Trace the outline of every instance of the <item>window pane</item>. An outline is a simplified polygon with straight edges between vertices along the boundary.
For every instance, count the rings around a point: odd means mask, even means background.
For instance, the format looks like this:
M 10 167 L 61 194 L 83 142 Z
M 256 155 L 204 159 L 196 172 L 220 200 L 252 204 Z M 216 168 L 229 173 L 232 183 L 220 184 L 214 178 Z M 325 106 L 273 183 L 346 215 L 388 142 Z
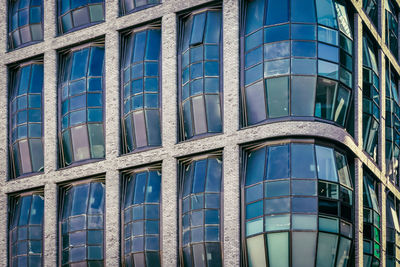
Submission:
M 315 254 L 316 246 L 315 248 L 316 240 L 316 233 L 296 232 L 292 232 L 292 260 L 293 266 L 314 266 L 315 258 Z
M 314 102 L 315 96 L 316 78 L 312 77 L 292 76 L 292 82 L 291 87 L 292 85 L 291 98 L 291 115 L 298 116 L 313 116 L 314 112 Z
M 246 99 L 247 116 L 248 124 L 251 125 L 266 119 L 265 101 L 264 90 L 263 82 L 261 81 L 259 82 L 254 84 L 250 86 L 245 89 Z
M 319 179 L 327 180 L 329 181 L 338 182 L 338 179 L 336 171 L 335 160 L 333 149 L 325 147 L 320 146 L 316 146 L 316 152 L 318 171 L 318 175 Z
M 289 266 L 289 246 L 288 233 L 275 233 L 267 235 L 268 255 L 269 262 L 271 266 Z
M 311 23 L 315 22 L 316 18 L 315 17 L 315 10 L 314 1 L 310 0 L 292 0 L 291 3 L 291 21 L 294 22 L 307 22 Z
M 270 180 L 284 178 L 288 178 L 289 176 L 289 146 L 287 145 L 284 145 L 280 146 L 272 146 L 268 147 L 268 152 L 267 175 L 267 179 Z
M 289 20 L 289 5 L 288 0 L 285 0 L 281 1 L 268 1 L 268 5 L 266 17 L 266 25 L 271 25 L 286 22 Z
M 292 178 L 316 178 L 316 172 L 314 156 L 314 150 L 313 145 L 305 144 L 291 144 L 291 165 L 292 175 L 291 173 Z
M 288 115 L 288 105 L 289 100 L 288 96 L 289 92 L 289 81 L 288 77 L 282 77 L 278 78 L 266 79 L 266 84 L 268 115 L 271 118 L 286 116 Z
M 317 265 L 328 266 L 333 266 L 335 261 L 338 240 L 338 236 L 336 235 L 329 234 L 320 232 L 318 235 L 318 239 L 317 260 Z
M 266 266 L 265 249 L 264 237 L 263 235 L 260 235 L 250 238 L 247 239 L 247 246 L 248 262 L 249 266 L 254 267 L 262 266 Z
M 247 5 L 246 22 L 246 34 L 250 33 L 259 28 L 263 26 L 264 20 L 264 10 L 265 0 L 256 0 L 254 1 L 246 1 Z

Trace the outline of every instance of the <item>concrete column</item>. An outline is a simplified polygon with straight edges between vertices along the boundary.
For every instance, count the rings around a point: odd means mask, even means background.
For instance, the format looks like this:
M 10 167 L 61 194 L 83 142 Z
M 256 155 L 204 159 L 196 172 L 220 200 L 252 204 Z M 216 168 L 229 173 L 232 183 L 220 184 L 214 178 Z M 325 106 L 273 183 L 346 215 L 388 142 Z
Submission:
M 110 170 L 106 172 L 105 193 L 105 213 L 104 217 L 105 221 L 105 244 L 104 242 L 105 250 L 105 266 L 119 266 L 120 260 L 120 195 L 120 175 L 118 170 Z
M 44 245 L 43 249 L 44 265 L 46 267 L 52 267 L 57 266 L 58 260 L 58 242 L 59 238 L 58 231 L 58 204 L 59 200 L 58 191 L 58 186 L 54 183 L 50 182 L 45 185 L 44 190 L 44 211 L 43 235 Z
M 354 57 L 353 59 L 355 63 L 354 66 L 354 87 L 353 85 L 355 105 L 354 111 L 355 119 L 355 140 L 361 150 L 363 146 L 362 121 L 362 86 L 363 80 L 362 82 L 363 77 L 362 72 L 362 42 L 354 42 Z M 358 14 L 354 14 L 354 36 L 355 40 L 362 40 L 363 33 L 362 32 L 362 22 L 361 18 Z

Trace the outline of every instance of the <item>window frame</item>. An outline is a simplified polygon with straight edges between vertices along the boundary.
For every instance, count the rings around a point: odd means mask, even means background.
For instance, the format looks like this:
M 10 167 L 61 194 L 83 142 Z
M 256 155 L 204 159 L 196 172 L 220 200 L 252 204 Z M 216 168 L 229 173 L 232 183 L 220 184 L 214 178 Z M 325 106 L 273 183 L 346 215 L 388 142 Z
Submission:
M 34 171 L 16 176 L 15 166 L 13 158 L 14 158 L 12 147 L 12 100 L 14 87 L 19 81 L 15 80 L 18 78 L 17 72 L 22 68 L 26 66 L 33 65 L 38 63 L 44 65 L 43 56 L 39 56 L 26 61 L 13 64 L 8 67 L 8 79 L 7 94 L 8 92 L 7 101 L 7 134 L 8 140 L 7 145 L 8 157 L 8 169 L 7 180 L 13 180 L 25 178 L 37 175 L 40 175 L 44 173 L 44 165 L 42 171 L 34 172 Z M 44 78 L 44 71 L 43 74 L 43 82 L 41 96 L 41 131 L 42 135 L 41 137 L 43 153 L 43 160 L 45 160 L 44 155 L 44 116 L 44 89 L 45 85 Z M 29 140 L 28 136 L 25 140 Z
M 176 48 L 177 58 L 176 56 L 177 64 L 177 123 L 178 121 L 176 130 L 177 136 L 177 143 L 189 142 L 189 141 L 206 138 L 210 136 L 220 135 L 224 133 L 224 81 L 224 67 L 223 63 L 224 59 L 223 54 L 224 39 L 223 28 L 224 27 L 223 8 L 222 4 L 218 3 L 205 4 L 180 13 L 177 16 L 177 44 Z M 209 12 L 208 11 L 221 11 L 221 22 L 219 46 L 219 80 L 219 96 L 221 120 L 221 132 L 208 132 L 207 115 L 205 111 L 205 118 L 207 126 L 207 132 L 200 134 L 193 134 L 193 136 L 189 138 L 185 138 L 182 91 L 183 90 L 182 81 L 182 48 L 184 33 L 184 23 L 187 18 L 193 17 L 197 14 Z M 191 107 L 191 116 L 193 119 L 193 112 Z M 206 94 L 202 92 L 201 96 L 205 96 Z M 193 125 L 195 121 L 192 119 Z M 204 101 L 204 108 L 206 105 Z
M 77 185 L 90 184 L 92 182 L 104 183 L 104 194 L 103 199 L 104 199 L 103 222 L 103 245 L 102 243 L 103 263 L 107 262 L 106 261 L 106 219 L 105 221 L 106 215 L 106 183 L 106 174 L 100 174 L 95 176 L 64 182 L 57 185 L 57 235 L 56 239 L 57 245 L 57 262 L 58 266 L 62 266 L 62 255 L 63 247 L 61 243 L 62 241 L 62 226 L 63 206 L 65 199 L 65 195 L 66 191 Z M 85 247 L 87 247 L 87 243 L 85 243 Z M 84 214 L 87 215 L 87 213 Z
M 355 203 L 356 197 L 354 176 L 355 172 L 354 167 L 354 163 L 355 155 L 341 144 L 318 138 L 303 138 L 290 137 L 275 140 L 269 139 L 247 144 L 240 147 L 240 167 L 239 171 L 240 177 L 240 237 L 240 258 L 241 266 L 248 267 L 247 258 L 248 260 L 246 229 L 246 208 L 245 197 L 247 158 L 246 156 L 252 151 L 277 145 L 307 144 L 314 146 L 313 151 L 313 156 L 315 160 L 315 166 L 318 166 L 315 146 L 321 146 L 327 148 L 333 149 L 334 152 L 338 152 L 346 157 L 347 165 L 347 170 L 351 177 L 350 181 L 352 184 L 352 214 L 351 229 L 352 233 L 351 244 L 349 251 L 349 255 L 348 266 L 352 266 L 351 264 L 355 251 L 356 230 L 355 213 Z M 314 266 L 317 267 L 317 260 L 319 233 L 333 234 L 328 232 L 320 231 L 318 226 L 320 215 L 330 217 L 334 216 L 319 212 L 319 207 L 318 205 L 320 198 L 328 199 L 318 195 L 318 188 L 316 193 L 317 205 L 317 228 L 314 232 L 316 233 L 315 246 L 315 253 Z M 288 230 L 276 230 L 272 233 L 288 233 L 288 262 L 290 267 L 292 263 L 292 244 L 291 233 L 296 232 L 311 232 L 308 230 L 295 230 L 290 227 Z M 343 236 L 340 232 L 336 234 L 338 238 L 335 259 L 336 264 L 340 241 Z M 260 234 L 254 234 L 249 238 L 254 237 L 259 235 L 263 235 L 264 245 L 267 241 L 266 236 L 266 231 L 263 230 Z M 318 170 L 316 169 L 316 174 L 317 188 L 320 181 L 331 182 L 318 178 Z M 265 261 L 268 265 L 268 252 L 266 249 L 265 254 Z M 338 180 L 337 184 L 347 189 L 349 188 Z M 341 209 L 341 201 L 339 195 L 337 201 L 339 204 L 338 210 Z M 339 215 L 335 217 L 339 219 L 339 226 L 342 218 Z M 289 147 L 289 161 L 290 163 L 291 152 Z M 294 215 L 290 206 L 290 216 Z M 289 199 L 292 199 L 292 194 L 289 194 Z M 263 211 L 262 218 L 266 217 Z M 291 169 L 291 165 L 289 165 L 289 172 Z M 289 182 L 293 178 L 289 178 Z M 338 190 L 338 195 L 341 193 Z M 263 195 L 263 201 L 265 199 Z M 263 227 L 264 230 L 264 222 Z
M 162 245 L 163 221 L 162 212 L 163 200 L 162 196 L 163 190 L 162 166 L 162 162 L 158 162 L 148 165 L 135 167 L 123 170 L 120 173 L 120 191 L 119 210 L 120 214 L 119 218 L 120 222 L 119 228 L 120 226 L 120 258 L 121 266 L 125 266 L 125 261 L 124 257 L 125 253 L 125 241 L 124 243 L 125 225 L 124 212 L 123 212 L 128 183 L 130 176 L 136 174 L 144 172 L 155 171 L 161 172 L 160 192 L 159 211 L 159 221 L 158 219 L 159 227 L 159 244 L 160 248 L 158 252 L 160 257 L 160 266 L 162 266 L 162 251 L 163 253 Z M 130 254 L 135 254 L 131 252 Z M 146 250 L 143 251 L 146 252 Z
M 183 203 L 182 198 L 184 182 L 185 172 L 185 167 L 196 161 L 211 158 L 217 158 L 222 161 L 221 166 L 221 185 L 219 195 L 220 193 L 220 205 L 219 209 L 220 213 L 219 232 L 219 240 L 221 256 L 221 261 L 223 265 L 225 261 L 224 256 L 224 212 L 225 214 L 224 207 L 225 207 L 224 200 L 224 167 L 223 163 L 224 159 L 224 151 L 221 149 L 212 151 L 204 152 L 186 156 L 178 159 L 177 178 L 177 203 L 178 221 L 177 226 L 178 236 L 178 255 L 177 257 L 179 266 L 184 266 L 183 249 L 183 228 L 182 223 Z M 197 244 L 204 244 L 208 241 L 202 241 Z M 205 262 L 208 260 L 206 258 Z
M 95 162 L 102 161 L 106 160 L 106 144 L 107 142 L 105 114 L 106 116 L 106 105 L 105 103 L 107 90 L 106 89 L 106 83 L 105 79 L 106 73 L 105 63 L 106 65 L 105 57 L 106 53 L 105 46 L 105 41 L 102 37 L 101 39 L 91 40 L 81 45 L 67 47 L 58 51 L 57 60 L 57 121 L 57 169 L 60 170 L 82 165 L 89 163 Z M 91 47 L 104 47 L 104 57 L 102 79 L 102 123 L 104 143 L 104 153 L 105 153 L 103 158 L 92 158 L 91 156 L 87 159 L 76 161 L 71 161 L 71 164 L 67 165 L 64 161 L 64 151 L 62 139 L 62 85 L 62 76 L 67 67 L 65 58 L 69 54 L 82 49 L 88 48 Z M 80 123 L 74 126 L 75 128 L 76 126 L 89 125 L 88 120 L 84 123 Z M 89 106 L 85 105 L 85 110 L 87 110 Z M 72 135 L 70 138 L 72 146 Z M 87 70 L 84 75 L 87 76 Z M 69 126 L 68 129 L 74 128 Z M 72 59 L 70 63 L 72 65 Z M 89 148 L 90 150 L 90 143 Z
M 162 32 L 160 38 L 160 49 L 158 63 L 158 85 L 159 89 L 158 95 L 160 127 L 160 145 L 155 146 L 153 145 L 149 145 L 142 147 L 135 147 L 132 151 L 128 151 L 126 136 L 125 132 L 124 111 L 124 79 L 123 66 L 126 48 L 128 45 L 128 41 L 129 37 L 133 36 L 138 33 L 149 30 L 154 29 L 158 29 L 162 30 L 161 21 L 157 20 L 156 21 L 143 25 L 136 26 L 132 28 L 126 29 L 121 31 L 119 35 L 120 43 L 120 50 L 119 54 L 120 58 L 119 63 L 119 118 L 120 138 L 119 155 L 121 156 L 133 154 L 141 152 L 155 149 L 163 147 L 163 135 L 163 125 L 162 121 L 163 117 L 162 106 L 163 108 L 162 97 L 162 39 Z M 143 110 L 145 110 L 144 103 L 143 105 Z M 148 136 L 146 130 L 146 138 Z M 146 128 L 147 131 L 147 125 Z
M 127 11 L 125 9 L 125 1 L 123 0 L 118 0 L 120 1 L 119 6 L 119 15 L 120 17 L 124 16 L 137 12 L 153 7 L 160 5 L 161 5 L 163 0 L 157 0 L 160 2 L 156 3 L 153 3 L 144 5 L 139 7 L 135 7 L 134 9 Z M 134 1 L 136 0 L 132 0 Z M 145 0 L 147 1 L 149 0 Z

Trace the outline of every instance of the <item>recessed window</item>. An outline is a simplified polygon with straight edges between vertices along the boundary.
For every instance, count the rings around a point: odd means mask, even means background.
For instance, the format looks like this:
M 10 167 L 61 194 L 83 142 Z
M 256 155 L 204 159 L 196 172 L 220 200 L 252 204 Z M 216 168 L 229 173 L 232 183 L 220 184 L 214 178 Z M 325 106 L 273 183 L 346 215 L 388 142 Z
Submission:
M 44 161 L 43 146 L 43 127 L 42 123 L 43 117 L 42 109 L 43 71 L 43 62 L 39 61 L 33 61 L 26 63 L 22 63 L 11 70 L 10 96 L 9 105 L 9 110 L 10 118 L 9 123 L 10 174 L 11 178 L 16 178 L 26 174 L 43 172 Z
M 104 0 L 58 0 L 58 17 L 59 33 L 62 34 L 96 24 L 103 21 L 105 16 L 104 11 Z
M 376 161 L 377 159 L 378 141 L 378 137 L 380 116 L 379 77 L 377 54 L 375 47 L 370 39 L 366 35 L 363 38 L 363 139 L 365 151 Z
M 223 260 L 221 242 L 222 232 L 221 223 L 222 219 L 221 208 L 221 201 L 222 165 L 221 156 L 217 154 L 212 154 L 188 159 L 183 161 L 181 167 L 181 174 L 179 199 L 180 203 L 180 258 L 182 266 L 222 266 Z
M 103 266 L 104 262 L 104 222 L 105 188 L 104 180 L 100 179 L 93 179 L 91 180 L 81 181 L 61 187 L 60 194 L 61 199 L 59 213 L 59 261 L 62 266 L 70 266 L 76 264 L 88 266 Z
M 398 218 L 399 210 L 399 201 L 389 192 L 386 199 L 386 227 L 387 225 L 386 232 L 386 266 L 395 266 L 400 264 L 400 255 L 397 253 L 400 249 L 400 235 L 399 216 Z
M 122 13 L 123 15 L 127 14 L 146 8 L 153 6 L 160 3 L 162 1 L 158 0 L 120 0 L 120 2 Z
M 9 0 L 9 17 L 8 30 L 9 48 L 13 49 L 30 44 L 38 42 L 43 40 L 43 0 Z
M 379 204 L 378 197 L 379 188 L 379 184 L 366 172 L 363 179 L 363 233 L 364 255 L 364 266 L 377 266 L 380 264 L 381 254 L 381 220 Z
M 25 266 L 42 266 L 43 262 L 43 230 L 44 200 L 42 192 L 28 192 L 10 198 L 9 237 L 10 261 L 10 267 Z
M 222 34 L 221 28 L 222 22 L 222 14 L 220 8 L 211 8 L 203 11 L 189 14 L 182 19 L 181 24 L 181 33 L 179 41 L 179 107 L 180 139 L 185 140 L 193 138 L 193 137 L 210 133 L 220 133 L 222 129 L 221 106 L 222 100 L 221 81 L 222 67 L 221 63 L 222 53 L 222 44 L 221 46 Z
M 332 147 L 315 144 L 311 142 L 305 143 L 284 141 L 271 144 L 261 144 L 245 148 L 243 170 L 242 235 L 244 239 L 243 256 L 245 260 L 245 266 L 290 266 L 290 262 L 295 263 L 299 266 L 349 266 L 351 261 L 351 249 L 353 241 L 353 195 L 352 178 L 349 168 L 346 155 Z
M 161 100 L 160 93 L 161 89 L 160 70 L 161 31 L 159 26 L 150 26 L 146 28 L 138 31 L 134 30 L 123 37 L 124 51 L 122 55 L 121 79 L 122 83 L 121 93 L 122 99 L 122 133 L 123 153 L 128 153 L 140 148 L 161 146 L 161 123 L 160 119 L 161 105 Z
M 156 166 L 131 172 L 124 175 L 123 202 L 121 211 L 122 221 L 122 242 L 123 266 L 143 266 L 154 267 L 161 266 L 160 243 L 160 209 L 161 187 L 161 169 Z
M 386 166 L 386 171 L 391 180 L 395 185 L 399 185 L 398 177 L 400 145 L 396 140 L 400 140 L 400 129 L 395 126 L 400 124 L 400 110 L 398 94 L 398 77 L 395 71 L 393 71 L 393 67 L 388 63 L 386 66 L 386 105 L 385 136 Z
M 244 1 L 243 24 L 241 32 L 242 43 L 241 50 L 243 60 L 241 65 L 242 125 L 247 126 L 258 124 L 271 119 L 287 117 L 314 117 L 335 122 L 343 128 L 346 124 L 351 103 L 351 90 L 353 81 L 352 38 L 352 26 L 348 16 L 348 10 L 342 2 L 336 1 L 313 1 L 309 0 L 295 1 L 284 0 L 278 3 L 270 0 Z
M 61 68 L 58 85 L 59 101 L 59 141 L 60 163 L 61 167 L 65 167 L 77 162 L 92 159 L 101 159 L 105 157 L 103 114 L 104 56 L 104 45 L 101 43 L 91 43 L 84 46 L 69 50 L 61 54 Z
M 385 28 L 386 44 L 392 53 L 395 58 L 398 59 L 398 16 L 399 12 L 398 10 L 397 3 L 392 1 L 393 0 L 385 0 Z

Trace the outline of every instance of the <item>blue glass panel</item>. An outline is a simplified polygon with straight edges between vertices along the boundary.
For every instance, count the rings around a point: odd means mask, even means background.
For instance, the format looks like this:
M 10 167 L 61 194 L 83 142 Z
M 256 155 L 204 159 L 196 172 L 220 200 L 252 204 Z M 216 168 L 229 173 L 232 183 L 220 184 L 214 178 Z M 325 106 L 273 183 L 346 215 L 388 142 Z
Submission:
M 85 94 L 70 98 L 70 110 L 74 110 L 82 108 L 86 106 L 86 96 Z M 65 101 L 64 103 L 66 103 Z
M 153 172 L 149 172 L 149 176 L 147 188 L 146 193 L 146 202 L 159 202 L 160 200 L 160 194 L 161 180 L 161 176 L 155 171 L 151 171 Z
M 91 50 L 89 67 L 88 74 L 90 76 L 102 76 L 103 67 L 104 57 L 104 47 L 92 47 Z
M 182 51 L 185 51 L 189 46 L 190 38 L 192 27 L 193 21 L 193 17 L 189 17 L 189 19 L 185 21 L 184 30 L 183 40 L 182 45 Z
M 30 0 L 20 0 L 19 3 L 19 9 L 22 9 L 28 7 Z
M 144 202 L 145 195 L 145 191 L 146 183 L 147 173 L 140 173 L 136 175 L 136 179 L 134 195 L 134 199 L 133 204 L 139 204 Z
M 266 179 L 271 180 L 275 179 L 288 178 L 289 176 L 289 146 L 287 145 L 283 145 L 279 146 L 272 146 L 268 147 L 268 151 L 267 172 Z
M 334 28 L 337 28 L 337 23 L 335 11 L 334 6 L 334 1 L 330 0 L 318 0 L 317 2 L 316 0 L 317 11 L 318 23 L 327 26 Z
M 249 185 L 262 181 L 264 177 L 265 163 L 265 153 L 266 147 L 259 149 L 250 153 L 247 160 L 246 173 L 246 186 Z
M 30 71 L 31 67 L 29 66 L 25 66 L 27 67 L 23 67 L 20 72 L 21 73 L 20 75 L 19 84 L 18 95 L 24 94 L 27 92 L 29 80 Z
M 260 216 L 263 214 L 263 201 L 259 201 L 254 203 L 246 205 L 246 219 L 249 219 Z
M 318 46 L 318 57 L 331 61 L 338 63 L 339 57 L 339 51 L 337 47 L 335 47 L 321 43 L 319 43 Z
M 294 197 L 293 199 L 292 197 L 292 212 L 309 213 L 316 213 L 317 211 L 317 198 L 298 198 Z
M 19 13 L 19 25 L 20 27 L 28 24 L 28 19 L 29 15 L 28 13 L 29 9 L 23 9 L 25 10 L 20 10 Z
M 211 132 L 221 132 L 222 130 L 221 114 L 220 105 L 220 99 L 219 95 L 205 95 L 207 121 L 208 125 L 208 131 Z
M 316 20 L 315 15 L 315 11 L 314 0 L 292 0 L 291 3 L 291 21 L 294 22 L 303 22 L 314 23 Z
M 146 41 L 146 31 L 142 32 L 140 32 L 135 35 L 134 51 L 133 52 L 132 63 L 139 61 L 143 61 L 144 56 Z
M 98 183 L 91 183 L 91 187 L 87 213 L 90 214 L 102 214 L 104 209 L 104 185 L 101 183 L 96 182 Z M 90 225 L 88 222 L 88 226 L 90 227 Z
M 316 55 L 316 43 L 314 42 L 306 42 L 296 41 L 292 41 L 292 56 L 307 57 L 315 57 Z
M 37 109 L 33 110 L 29 110 L 29 122 L 41 122 L 41 110 L 36 110 Z
M 290 55 L 290 43 L 288 42 L 281 42 L 277 43 L 274 43 L 265 45 L 264 48 L 264 58 L 265 60 L 278 58 L 283 57 L 289 57 Z
M 88 109 L 88 122 L 102 122 L 103 120 L 103 110 L 101 109 L 95 109 L 92 108 Z
M 246 107 L 248 124 L 250 124 L 251 125 L 266 119 L 265 98 L 263 81 L 260 81 L 250 86 L 245 89 L 246 103 Z
M 91 94 L 87 94 L 87 97 L 88 107 L 97 107 L 102 106 L 102 94 L 100 93 L 89 93 Z
M 264 62 L 264 77 L 279 75 L 289 74 L 290 70 L 290 59 L 280 59 L 282 60 L 278 60 L 268 61 Z
M 309 144 L 291 144 L 291 168 L 292 172 L 291 176 L 294 178 L 316 178 L 316 170 L 314 154 L 314 149 L 313 145 Z
M 318 40 L 324 42 L 329 43 L 334 45 L 338 45 L 339 43 L 338 31 L 327 28 L 326 27 L 318 26 Z
M 84 185 L 80 185 L 76 186 L 74 191 L 73 198 L 71 214 L 71 216 L 77 215 L 84 214 L 86 213 L 88 197 L 89 189 L 89 184 L 82 184 Z
M 275 24 L 282 23 L 289 21 L 289 0 L 275 1 L 277 0 L 268 0 L 268 5 L 266 17 L 266 25 L 271 25 Z
M 158 76 L 158 62 L 147 62 L 145 63 L 144 74 L 146 76 Z M 140 67 L 144 66 L 141 64 L 135 65 Z M 138 77 L 136 78 L 139 78 L 139 74 Z M 139 73 L 141 73 L 140 71 Z M 134 76 L 133 78 L 135 78 Z
M 71 0 L 71 9 L 75 9 L 76 8 L 87 4 L 87 0 Z
M 32 196 L 22 197 L 21 210 L 18 225 L 19 226 L 27 225 L 28 223 L 29 217 L 29 211 L 31 207 Z
M 80 50 L 73 53 L 73 60 L 71 74 L 71 80 L 74 80 L 85 76 L 86 74 L 87 64 L 87 60 L 89 51 L 89 47 L 84 49 Z
M 254 186 L 250 187 L 249 186 L 246 190 L 246 203 L 247 203 L 263 198 L 263 184 L 261 183 Z
M 246 24 L 246 34 L 247 34 L 263 26 L 264 18 L 264 10 L 265 0 L 256 0 L 254 1 L 247 1 Z
M 208 161 L 206 183 L 205 191 L 208 192 L 220 192 L 221 185 L 222 165 L 217 159 L 213 158 L 209 158 Z
M 218 76 L 219 74 L 219 62 L 215 61 L 206 61 L 204 64 L 205 73 L 203 74 L 206 76 Z M 261 50 L 259 51 L 261 52 Z M 259 54 L 261 55 L 261 53 Z
M 278 199 L 269 199 L 265 200 L 265 214 L 284 213 L 290 212 L 290 198 L 280 198 Z
M 333 63 L 325 62 L 327 61 L 318 60 L 318 74 L 322 76 L 337 80 L 338 80 L 338 65 Z
M 205 36 L 205 43 L 219 43 L 220 34 L 221 22 L 221 11 L 209 11 L 207 16 L 207 20 Z
M 262 44 L 263 42 L 263 31 L 262 29 L 250 35 L 245 38 L 245 50 L 248 51 Z
M 316 29 L 315 25 L 299 24 L 291 24 L 291 37 L 292 39 L 305 40 L 316 40 Z
M 192 193 L 196 193 L 203 192 L 205 189 L 205 184 L 206 168 L 207 160 L 200 160 L 195 163 L 194 179 L 193 182 L 192 189 Z
M 263 47 L 258 47 L 257 49 L 253 50 L 250 52 L 246 54 L 245 59 L 245 67 L 247 68 L 255 64 L 262 62 L 263 58 Z
M 286 25 L 282 25 L 266 28 L 264 30 L 264 43 L 274 42 L 279 41 L 289 40 L 290 37 L 289 32 L 289 24 L 284 24 Z
M 203 37 L 205 25 L 206 15 L 208 13 L 204 12 L 203 13 L 195 15 L 194 18 L 192 32 L 191 34 L 190 45 L 193 45 L 204 42 L 203 41 Z
M 40 6 L 38 7 L 34 7 L 30 8 L 30 23 L 40 23 L 41 21 L 41 8 Z
M 192 65 L 191 64 L 190 71 L 190 79 L 193 79 L 203 76 L 203 63 L 197 63 Z
M 260 79 L 263 77 L 263 65 L 261 64 L 259 64 L 245 71 L 245 84 L 247 85 Z
M 69 13 L 61 17 L 62 22 L 63 32 L 67 32 L 68 31 L 73 27 L 72 22 L 72 20 L 71 13 Z M 64 0 L 63 2 L 65 2 Z
M 146 117 L 147 131 L 148 141 L 149 145 L 161 145 L 161 137 L 160 124 L 160 120 L 159 111 L 157 110 L 147 110 L 145 111 Z
M 32 108 L 40 108 L 41 106 L 41 99 L 42 101 L 41 95 L 29 95 L 29 107 Z
M 290 193 L 290 184 L 289 180 L 284 180 L 280 181 L 277 181 L 264 183 L 265 185 L 265 197 L 269 197 L 267 198 L 273 197 L 288 196 Z
M 161 35 L 161 31 L 159 30 L 149 30 L 148 33 L 147 45 L 146 50 L 146 55 L 145 59 L 148 60 L 158 60 L 159 58 L 160 49 Z
M 316 60 L 314 59 L 292 58 L 291 63 L 292 70 L 292 74 L 312 75 L 314 75 L 317 73 L 316 69 L 317 67 Z
M 147 92 L 158 92 L 159 88 L 159 85 L 158 78 L 145 78 L 144 83 L 144 90 Z

